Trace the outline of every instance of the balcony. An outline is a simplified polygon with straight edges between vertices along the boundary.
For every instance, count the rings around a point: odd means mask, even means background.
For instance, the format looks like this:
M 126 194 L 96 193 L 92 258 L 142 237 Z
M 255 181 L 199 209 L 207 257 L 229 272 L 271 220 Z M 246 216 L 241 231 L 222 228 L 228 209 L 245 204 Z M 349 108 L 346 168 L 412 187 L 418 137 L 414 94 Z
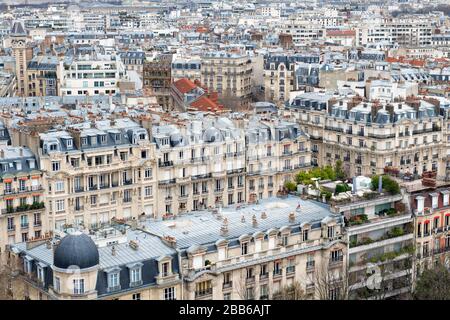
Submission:
M 130 282 L 130 287 L 135 287 L 140 286 L 144 283 L 143 282 L 142 280 L 140 280 L 136 281 Z
M 272 183 L 268 183 L 268 188 L 273 188 L 274 184 Z
M 131 185 L 133 183 L 131 179 L 128 179 L 123 181 L 123 185 Z
M 121 290 L 121 286 L 119 285 L 116 286 L 108 287 L 107 290 L 108 293 L 117 291 Z
M 88 187 L 89 192 L 90 191 L 94 190 L 98 190 L 98 189 L 97 185 L 92 185 Z
M 21 188 L 17 188 L 5 189 L 3 195 L 9 195 L 26 193 L 28 192 L 43 191 L 43 187 L 39 185 L 40 186 L 36 186 Z
M 284 166 L 283 169 L 283 171 L 289 171 L 293 170 L 293 166 Z
M 8 214 L 27 211 L 43 209 L 45 207 L 44 202 L 37 202 L 30 205 L 29 204 L 21 205 L 17 207 L 13 208 L 14 207 L 8 207 L 5 209 L 3 209 L 1 210 L 2 214 Z
M 293 152 L 289 150 L 285 150 L 282 152 L 282 156 L 290 156 L 294 153 Z
M 130 197 L 125 197 L 124 199 L 123 197 L 123 202 L 126 203 L 130 203 L 132 200 L 132 198 Z
M 7 229 L 8 232 L 12 232 L 16 230 L 16 226 L 14 225 L 10 226 L 8 226 Z
M 315 261 L 307 261 L 306 264 L 306 270 L 313 270 L 315 267 Z
M 158 162 L 158 166 L 161 167 L 168 167 L 173 166 L 173 161 L 163 161 L 159 160 Z
M 273 278 L 277 278 L 282 276 L 282 269 L 275 269 L 273 272 Z
M 29 227 L 29 223 L 21 223 L 20 227 L 21 225 L 21 229 L 28 229 Z
M 263 273 L 261 273 L 259 277 L 260 280 L 263 280 L 268 279 L 269 275 L 269 273 L 267 272 Z
M 212 295 L 212 288 L 210 288 L 206 289 L 197 291 L 195 291 L 195 298 L 202 298 L 207 297 Z
M 74 190 L 75 194 L 76 193 L 84 192 L 84 188 L 82 187 L 75 187 Z
M 343 255 L 341 255 L 337 257 L 332 257 L 329 263 L 330 268 L 331 267 L 335 267 L 343 265 Z
M 176 179 L 174 177 L 173 179 L 163 180 L 159 181 L 159 184 L 160 186 L 163 185 L 175 184 L 176 183 Z
M 247 277 L 246 280 L 246 284 L 251 284 L 255 282 L 255 276 L 249 276 L 251 277 Z
M 223 289 L 227 289 L 232 288 L 232 281 L 228 281 L 230 282 L 224 282 L 223 285 Z
M 34 227 L 41 227 L 42 225 L 42 221 L 38 221 L 34 222 Z
M 286 273 L 289 274 L 294 274 L 295 272 L 295 266 L 287 266 L 286 269 Z

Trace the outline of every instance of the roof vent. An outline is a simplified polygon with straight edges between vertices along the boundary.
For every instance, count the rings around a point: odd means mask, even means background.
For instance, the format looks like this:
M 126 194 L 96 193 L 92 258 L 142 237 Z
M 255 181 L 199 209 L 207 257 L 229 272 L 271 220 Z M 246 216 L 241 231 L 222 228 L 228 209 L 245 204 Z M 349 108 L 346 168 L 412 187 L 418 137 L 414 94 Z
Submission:
M 253 215 L 252 219 L 252 223 L 253 227 L 257 228 L 256 227 L 258 226 L 258 222 L 256 216 L 257 215 Z
M 289 222 L 291 223 L 295 222 L 295 212 L 290 212 L 289 217 Z
M 116 250 L 115 246 L 112 246 L 111 253 L 112 256 L 115 256 L 116 254 Z
M 267 215 L 265 211 L 263 211 L 261 215 L 261 219 L 266 219 L 267 217 Z
M 137 250 L 138 250 L 139 245 L 137 241 L 131 240 L 130 239 L 129 245 L 132 249 Z
M 220 233 L 223 237 L 224 236 L 228 235 L 228 219 L 226 218 L 225 217 L 222 223 L 222 225 L 220 229 Z
M 243 214 L 241 217 L 241 222 L 244 223 L 245 223 L 246 219 L 245 221 L 245 217 Z

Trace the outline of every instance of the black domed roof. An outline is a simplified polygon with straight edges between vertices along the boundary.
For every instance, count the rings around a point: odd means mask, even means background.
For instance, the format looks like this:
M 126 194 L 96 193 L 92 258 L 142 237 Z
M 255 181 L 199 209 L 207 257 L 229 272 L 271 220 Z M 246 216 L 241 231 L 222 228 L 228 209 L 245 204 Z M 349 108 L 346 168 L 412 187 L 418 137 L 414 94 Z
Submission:
M 75 233 L 66 236 L 61 240 L 54 253 L 54 266 L 59 268 L 66 269 L 72 266 L 78 266 L 80 269 L 89 268 L 99 264 L 99 253 L 96 245 L 92 239 L 88 235 L 80 233 Z

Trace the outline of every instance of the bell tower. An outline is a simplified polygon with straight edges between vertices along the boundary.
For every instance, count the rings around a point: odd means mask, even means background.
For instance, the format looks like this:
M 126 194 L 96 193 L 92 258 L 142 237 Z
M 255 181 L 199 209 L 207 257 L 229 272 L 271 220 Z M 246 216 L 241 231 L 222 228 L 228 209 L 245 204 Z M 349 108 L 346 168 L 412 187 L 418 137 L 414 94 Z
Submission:
M 16 21 L 14 23 L 10 34 L 11 46 L 15 60 L 16 76 L 17 81 L 16 94 L 19 96 L 28 96 L 27 66 L 27 32 L 26 32 L 22 22 Z

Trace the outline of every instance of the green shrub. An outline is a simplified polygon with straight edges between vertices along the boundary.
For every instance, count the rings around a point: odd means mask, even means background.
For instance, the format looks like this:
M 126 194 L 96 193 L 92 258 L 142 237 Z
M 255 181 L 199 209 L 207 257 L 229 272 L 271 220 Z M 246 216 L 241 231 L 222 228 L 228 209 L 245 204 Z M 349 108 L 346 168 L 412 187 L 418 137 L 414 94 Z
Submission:
M 391 194 L 399 194 L 400 192 L 400 188 L 398 183 L 388 176 L 383 174 L 382 179 L 382 188 L 387 192 Z M 378 183 L 379 177 L 378 175 L 374 175 L 371 180 L 371 186 L 372 190 L 378 190 Z
M 338 194 L 344 192 L 351 191 L 351 187 L 346 184 L 340 184 L 336 185 L 335 193 Z
M 293 192 L 297 190 L 297 185 L 296 183 L 291 181 L 286 181 L 288 182 L 285 182 L 284 186 L 288 191 Z

